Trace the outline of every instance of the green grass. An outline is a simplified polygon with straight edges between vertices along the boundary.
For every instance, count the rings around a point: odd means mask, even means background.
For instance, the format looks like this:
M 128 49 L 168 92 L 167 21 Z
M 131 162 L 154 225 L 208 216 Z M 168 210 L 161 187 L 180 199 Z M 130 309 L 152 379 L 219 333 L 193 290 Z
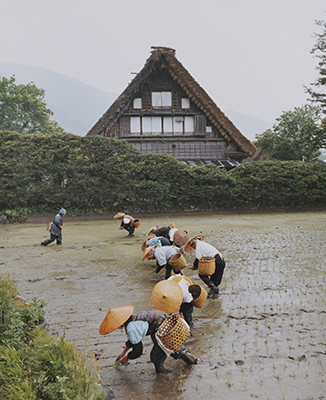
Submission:
M 54 337 L 50 335 L 43 329 L 39 325 L 45 315 L 43 309 L 45 303 L 36 299 L 29 305 L 21 301 L 15 301 L 17 290 L 14 282 L 8 276 L 6 280 L 0 277 L 0 396 L 1 400 L 63 400 L 74 399 L 101 400 L 106 397 L 100 384 L 99 366 L 91 354 L 88 358 L 73 344 L 66 341 L 61 337 Z

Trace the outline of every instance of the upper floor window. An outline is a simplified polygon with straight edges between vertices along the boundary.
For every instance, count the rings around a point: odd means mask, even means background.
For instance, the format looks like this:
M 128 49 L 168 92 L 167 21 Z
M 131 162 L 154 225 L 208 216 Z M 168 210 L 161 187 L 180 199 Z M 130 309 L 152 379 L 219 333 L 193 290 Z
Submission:
M 190 99 L 186 98 L 182 98 L 181 101 L 181 108 L 184 109 L 189 109 L 190 107 Z
M 136 109 L 141 109 L 142 107 L 142 99 L 140 98 L 135 98 L 133 102 L 133 108 Z
M 172 92 L 152 92 L 152 107 L 160 108 L 167 107 L 172 107 Z

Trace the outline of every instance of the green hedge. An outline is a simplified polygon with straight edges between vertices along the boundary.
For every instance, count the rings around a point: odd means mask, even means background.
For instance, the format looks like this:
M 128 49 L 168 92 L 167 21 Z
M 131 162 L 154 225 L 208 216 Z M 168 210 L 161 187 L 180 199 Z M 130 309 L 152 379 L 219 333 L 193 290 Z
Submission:
M 326 206 L 326 167 L 320 164 L 291 161 L 269 161 L 245 163 L 229 172 L 214 165 L 195 167 L 188 166 L 165 154 L 152 154 L 140 156 L 136 149 L 125 141 L 99 137 L 81 137 L 71 134 L 44 135 L 40 134 L 20 134 L 13 132 L 0 131 L 0 214 L 4 214 L 9 218 L 18 218 L 28 214 L 36 215 L 56 212 L 62 205 L 69 210 L 69 215 L 111 213 L 118 211 L 143 212 L 185 211 L 194 210 L 206 211 L 255 209 L 262 210 L 277 208 L 313 208 Z

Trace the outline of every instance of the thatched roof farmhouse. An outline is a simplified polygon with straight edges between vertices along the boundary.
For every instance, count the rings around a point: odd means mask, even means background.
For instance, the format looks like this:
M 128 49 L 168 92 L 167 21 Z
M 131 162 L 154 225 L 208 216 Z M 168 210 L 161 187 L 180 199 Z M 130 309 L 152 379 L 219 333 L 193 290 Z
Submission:
M 181 63 L 177 60 L 174 49 L 163 47 L 152 47 L 151 54 L 141 71 L 134 78 L 123 92 L 86 135 L 99 135 L 125 140 L 136 147 L 141 154 L 156 153 L 168 153 L 178 160 L 198 164 L 212 162 L 221 165 L 218 161 L 230 159 L 240 162 L 246 158 L 255 155 L 256 147 L 239 131 L 214 102 L 202 87 L 198 84 Z

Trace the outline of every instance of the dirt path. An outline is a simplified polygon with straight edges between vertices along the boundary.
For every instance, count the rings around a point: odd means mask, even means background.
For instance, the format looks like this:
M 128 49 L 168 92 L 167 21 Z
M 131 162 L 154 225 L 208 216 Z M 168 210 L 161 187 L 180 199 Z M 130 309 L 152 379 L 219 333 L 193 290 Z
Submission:
M 288 214 L 215 215 L 147 217 L 143 218 L 134 238 L 127 239 L 125 232 L 119 231 L 117 220 L 65 221 L 63 246 L 40 247 L 40 241 L 48 237 L 44 222 L 0 225 L 0 274 L 12 273 L 18 284 L 20 295 L 29 301 L 35 296 L 47 302 L 46 318 L 53 328 L 87 352 L 93 351 L 102 356 L 102 382 L 112 387 L 117 399 L 170 399 L 301 399 L 326 399 L 326 341 L 325 334 L 326 320 L 325 273 L 326 235 L 326 211 Z M 227 263 L 219 298 L 207 301 L 202 309 L 195 309 L 193 334 L 187 343 L 187 348 L 199 358 L 196 366 L 187 366 L 181 361 L 167 360 L 165 365 L 172 370 L 171 374 L 155 376 L 153 365 L 149 362 L 150 340 L 144 340 L 144 356 L 116 369 L 112 366 L 127 337 L 121 329 L 105 337 L 98 334 L 99 325 L 110 308 L 125 304 L 134 304 L 135 310 L 152 309 L 150 297 L 153 286 L 165 273 L 153 274 L 155 261 L 142 261 L 141 244 L 153 224 L 164 225 L 172 222 L 192 235 L 203 233 L 206 241 L 216 246 L 225 256 Z M 183 271 L 196 283 L 202 283 L 190 268 L 194 255 L 187 252 L 188 267 Z

